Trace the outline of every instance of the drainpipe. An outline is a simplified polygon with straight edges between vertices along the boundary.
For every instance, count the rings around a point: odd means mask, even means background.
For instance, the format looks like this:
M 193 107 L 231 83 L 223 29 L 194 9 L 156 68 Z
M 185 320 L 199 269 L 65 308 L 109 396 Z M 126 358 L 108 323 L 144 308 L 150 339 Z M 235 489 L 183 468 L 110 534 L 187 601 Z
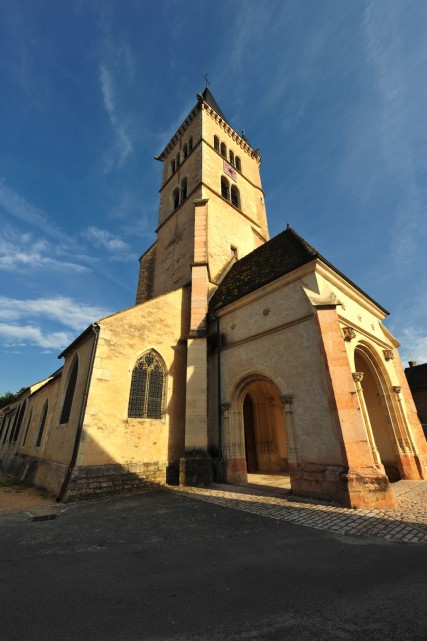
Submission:
M 220 320 L 217 316 L 216 321 L 217 345 L 217 391 L 218 413 L 219 428 L 218 435 L 218 448 L 219 460 L 223 459 L 222 458 L 222 424 L 221 401 L 221 363 L 220 359 L 221 355 L 221 347 L 220 343 L 221 339 L 220 334 Z
M 85 386 L 84 394 L 79 417 L 74 446 L 70 462 L 63 482 L 57 497 L 56 500 L 57 502 L 61 501 L 65 493 L 73 470 L 76 462 L 79 449 L 84 419 L 93 367 L 97 347 L 99 338 L 99 332 L 100 328 L 98 324 L 94 323 L 91 328 L 95 334 L 94 342 L 92 349 L 87 378 Z

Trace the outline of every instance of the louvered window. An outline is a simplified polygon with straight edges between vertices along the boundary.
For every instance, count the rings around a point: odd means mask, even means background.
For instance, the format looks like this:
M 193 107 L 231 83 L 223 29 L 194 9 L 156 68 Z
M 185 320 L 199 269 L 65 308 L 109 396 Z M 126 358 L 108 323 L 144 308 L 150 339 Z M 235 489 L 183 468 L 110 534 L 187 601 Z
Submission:
M 238 189 L 233 185 L 231 188 L 231 203 L 236 207 L 240 208 L 240 195 Z
M 165 368 L 159 357 L 155 352 L 151 350 L 140 358 L 133 370 L 128 410 L 128 418 L 142 418 L 161 419 L 163 413 L 165 381 Z
M 229 200 L 229 184 L 227 180 L 223 177 L 221 179 L 221 193 L 222 197 L 228 200 Z

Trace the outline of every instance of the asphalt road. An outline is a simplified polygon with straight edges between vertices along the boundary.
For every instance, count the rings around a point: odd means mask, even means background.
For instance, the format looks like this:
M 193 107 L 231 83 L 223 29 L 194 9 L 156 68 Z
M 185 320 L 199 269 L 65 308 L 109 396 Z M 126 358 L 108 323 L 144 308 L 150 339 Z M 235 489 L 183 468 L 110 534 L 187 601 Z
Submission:
M 340 536 L 161 492 L 147 495 L 72 505 L 55 520 L 31 522 L 25 514 L 0 514 L 0 641 L 80 641 L 203 640 L 346 641 L 425 641 L 427 634 L 425 599 L 427 584 L 427 545 L 386 543 Z

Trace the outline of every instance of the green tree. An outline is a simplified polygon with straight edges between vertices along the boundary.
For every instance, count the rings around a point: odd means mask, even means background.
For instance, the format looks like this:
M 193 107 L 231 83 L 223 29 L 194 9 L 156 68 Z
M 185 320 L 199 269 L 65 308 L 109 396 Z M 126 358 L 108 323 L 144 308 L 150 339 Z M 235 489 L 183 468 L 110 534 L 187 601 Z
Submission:
M 12 403 L 26 388 L 22 388 L 17 392 L 15 393 L 8 391 L 4 394 L 0 396 L 0 409 Z

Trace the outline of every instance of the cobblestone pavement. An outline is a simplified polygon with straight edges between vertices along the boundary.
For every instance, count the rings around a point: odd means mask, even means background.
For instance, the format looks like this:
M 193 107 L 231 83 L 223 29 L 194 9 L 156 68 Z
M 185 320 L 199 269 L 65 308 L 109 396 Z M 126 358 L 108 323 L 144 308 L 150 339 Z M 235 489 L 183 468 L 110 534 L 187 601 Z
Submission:
M 404 481 L 396 485 L 395 494 L 398 505 L 396 509 L 354 509 L 346 508 L 337 503 L 299 497 L 291 495 L 280 497 L 278 492 L 245 487 L 215 484 L 208 488 L 181 487 L 170 490 L 180 495 L 255 514 L 317 529 L 326 530 L 341 535 L 367 537 L 393 542 L 414 543 L 427 543 L 427 481 L 417 482 Z

